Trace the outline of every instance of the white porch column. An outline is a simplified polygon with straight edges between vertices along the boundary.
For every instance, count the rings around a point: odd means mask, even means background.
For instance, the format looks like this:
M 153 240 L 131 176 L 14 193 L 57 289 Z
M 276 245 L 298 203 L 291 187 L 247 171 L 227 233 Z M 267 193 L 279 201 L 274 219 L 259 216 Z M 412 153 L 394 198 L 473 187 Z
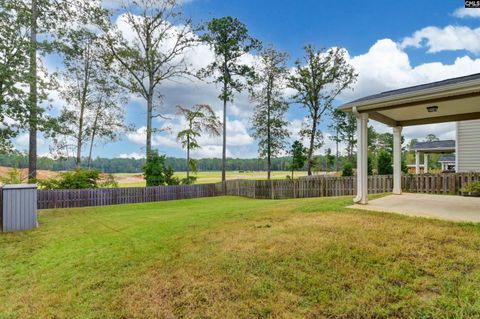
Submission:
M 415 154 L 415 172 L 416 174 L 420 174 L 420 155 L 418 151 L 416 151 Z
M 357 122 L 357 195 L 353 202 L 361 204 L 368 204 L 368 144 L 367 140 L 368 130 L 368 113 L 360 113 L 354 112 L 356 116 Z
M 428 155 L 426 152 L 424 155 L 424 174 L 428 173 L 429 169 L 428 160 Z
M 398 126 L 393 128 L 393 160 L 394 164 L 393 171 L 393 194 L 398 194 L 399 196 L 402 192 L 401 185 L 401 139 L 402 127 Z

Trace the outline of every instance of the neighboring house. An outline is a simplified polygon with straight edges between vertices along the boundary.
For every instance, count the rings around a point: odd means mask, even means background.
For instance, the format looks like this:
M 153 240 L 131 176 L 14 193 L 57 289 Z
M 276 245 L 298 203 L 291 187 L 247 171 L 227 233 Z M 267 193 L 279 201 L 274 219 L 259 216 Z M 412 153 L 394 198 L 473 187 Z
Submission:
M 420 157 L 423 153 L 424 157 L 424 163 L 423 167 L 425 172 L 429 172 L 428 162 L 428 158 L 429 154 L 450 154 L 456 152 L 456 144 L 455 140 L 443 140 L 441 141 L 419 142 L 411 147 L 415 152 L 415 173 L 420 175 L 421 171 Z
M 456 129 L 456 138 L 457 142 L 456 147 L 456 152 L 457 156 L 456 161 L 456 172 L 480 172 L 480 120 L 473 120 L 471 121 L 467 121 L 457 122 Z
M 441 165 L 442 172 L 445 171 L 455 172 L 456 162 L 456 158 L 455 154 L 450 154 L 446 155 L 442 155 L 438 161 Z
M 412 147 L 416 155 L 416 160 L 415 165 L 409 165 L 414 167 L 417 174 L 422 173 L 422 169 L 423 165 L 419 164 L 422 153 L 424 156 L 424 163 L 427 163 L 424 168 L 424 172 L 428 172 L 428 154 L 436 153 L 437 154 L 443 154 L 439 161 L 442 166 L 442 171 L 469 172 L 480 172 L 480 120 L 474 120 L 470 121 L 456 122 L 456 140 L 447 140 L 427 142 L 419 142 Z

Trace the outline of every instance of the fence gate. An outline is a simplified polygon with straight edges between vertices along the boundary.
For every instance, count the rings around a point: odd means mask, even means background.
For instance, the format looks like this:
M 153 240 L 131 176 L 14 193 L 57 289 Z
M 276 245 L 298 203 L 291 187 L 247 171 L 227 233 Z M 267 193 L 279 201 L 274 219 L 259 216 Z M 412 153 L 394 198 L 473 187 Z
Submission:
M 16 184 L 12 185 L 5 185 L 1 188 L 2 194 L 2 231 L 7 232 L 18 231 L 37 227 L 37 186 L 34 184 Z

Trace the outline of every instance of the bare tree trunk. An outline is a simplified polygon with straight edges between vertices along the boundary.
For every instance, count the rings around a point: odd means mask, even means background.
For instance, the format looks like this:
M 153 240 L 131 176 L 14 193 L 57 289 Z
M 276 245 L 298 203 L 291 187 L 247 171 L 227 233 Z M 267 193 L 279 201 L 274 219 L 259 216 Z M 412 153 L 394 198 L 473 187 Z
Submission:
M 186 170 L 187 181 L 189 180 L 189 176 L 190 166 L 189 168 L 190 160 L 190 139 L 188 135 L 187 140 L 187 172 Z
M 312 131 L 310 137 L 310 146 L 308 151 L 307 168 L 308 172 L 308 176 L 311 176 L 312 174 L 312 161 L 315 138 L 317 126 L 316 120 L 313 120 Z
M 146 140 L 146 158 L 149 159 L 152 151 L 152 127 L 153 107 L 153 89 L 151 88 L 150 87 L 149 94 L 147 97 L 147 119 Z
M 83 85 L 82 91 L 82 95 L 80 101 L 80 108 L 79 125 L 77 135 L 77 142 L 76 163 L 76 167 L 79 168 L 81 161 L 81 152 L 83 144 L 83 138 L 84 118 L 86 103 L 88 87 L 89 82 L 90 68 L 89 59 L 90 59 L 88 51 L 89 49 L 87 44 L 86 52 L 84 57 L 85 61 Z
M 337 125 L 336 134 L 336 158 L 335 171 L 338 172 L 339 170 L 339 132 L 338 127 Z
M 37 48 L 37 0 L 32 0 L 31 4 L 31 8 L 30 53 L 30 68 L 29 72 L 30 78 L 29 109 L 29 157 L 28 180 L 32 180 L 36 179 L 37 161 L 37 97 L 37 62 L 36 58 Z
M 89 149 L 88 164 L 88 169 L 91 169 L 92 159 L 92 153 L 94 140 L 95 134 L 96 129 L 94 128 L 92 132 L 91 141 Z
M 226 124 L 227 116 L 226 118 L 227 104 L 227 98 L 226 94 L 227 88 L 227 84 L 228 83 L 224 82 L 224 87 L 223 108 L 223 139 L 222 160 L 222 182 L 226 180 Z
M 267 167 L 268 165 L 267 172 L 267 179 L 270 180 L 271 178 L 271 113 L 270 115 L 271 94 L 272 80 L 271 77 L 267 88 L 267 142 Z
M 97 109 L 97 110 L 94 121 L 93 126 L 90 144 L 89 150 L 88 163 L 88 169 L 92 168 L 91 167 L 92 159 L 92 152 L 94 143 L 94 139 L 96 134 L 98 118 L 99 114 L 99 109 Z

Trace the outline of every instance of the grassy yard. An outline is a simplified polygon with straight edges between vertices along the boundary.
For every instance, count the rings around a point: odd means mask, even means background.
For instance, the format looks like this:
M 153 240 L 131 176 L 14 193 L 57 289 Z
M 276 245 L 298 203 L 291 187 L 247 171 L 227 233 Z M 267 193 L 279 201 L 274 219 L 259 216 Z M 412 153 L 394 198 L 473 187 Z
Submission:
M 143 204 L 62 210 L 40 211 L 40 229 L 14 234 L 0 234 L 0 318 L 283 318 L 479 318 L 480 312 L 480 225 L 458 224 L 396 215 L 347 210 L 345 206 L 351 203 L 351 197 L 268 201 L 229 197 L 212 198 Z
M 114 175 L 118 181 L 120 187 L 145 187 L 145 181 L 141 173 L 116 173 Z M 267 172 L 254 172 L 252 171 L 246 172 L 226 171 L 227 179 L 257 179 L 255 180 L 267 179 Z M 221 171 L 202 171 L 192 175 L 197 177 L 196 184 L 212 183 L 221 182 Z M 272 171 L 272 179 L 285 179 L 287 175 L 291 176 L 291 172 L 285 171 Z M 181 179 L 186 177 L 186 172 L 175 172 L 175 176 Z M 304 176 L 308 173 L 303 171 L 299 171 L 294 174 L 295 177 Z

